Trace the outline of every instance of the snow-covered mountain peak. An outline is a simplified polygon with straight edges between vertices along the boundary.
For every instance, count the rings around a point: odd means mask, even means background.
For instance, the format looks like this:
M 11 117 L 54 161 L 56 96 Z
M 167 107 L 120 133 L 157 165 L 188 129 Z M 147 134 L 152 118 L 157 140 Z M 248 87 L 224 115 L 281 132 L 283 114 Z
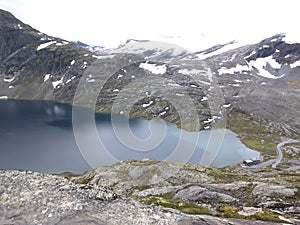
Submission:
M 117 53 L 133 53 L 143 55 L 146 59 L 157 60 L 166 60 L 169 58 L 173 58 L 182 56 L 188 53 L 189 52 L 185 49 L 179 46 L 172 44 L 164 42 L 143 40 L 141 41 L 130 39 L 123 45 L 122 45 L 115 49 L 110 50 L 110 52 Z

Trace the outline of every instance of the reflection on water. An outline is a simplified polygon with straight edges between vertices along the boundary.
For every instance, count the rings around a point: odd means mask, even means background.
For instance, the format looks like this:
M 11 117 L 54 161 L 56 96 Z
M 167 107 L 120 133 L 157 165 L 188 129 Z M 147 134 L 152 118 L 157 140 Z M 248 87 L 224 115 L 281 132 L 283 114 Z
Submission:
M 83 172 L 90 169 L 90 167 L 83 158 L 76 144 L 72 128 L 72 107 L 68 105 L 44 101 L 35 101 L 5 100 L 0 102 L 0 169 L 22 169 L 46 172 L 59 172 L 64 171 Z M 118 139 L 112 126 L 110 115 L 97 114 L 95 118 L 98 135 L 103 144 L 110 154 L 118 160 L 146 158 L 154 158 L 160 160 L 167 159 L 173 152 L 176 147 L 179 151 L 174 159 L 177 161 L 186 161 L 185 158 L 189 151 L 193 153 L 190 158 L 189 163 L 199 163 L 203 155 L 205 149 L 209 152 L 214 146 L 210 143 L 217 143 L 221 140 L 213 140 L 209 142 L 209 138 L 218 138 L 218 135 L 211 135 L 211 131 L 205 131 L 197 132 L 198 141 L 196 146 L 193 146 L 194 138 L 194 134 L 178 129 L 173 125 L 167 123 L 165 136 L 160 142 L 161 127 L 158 123 L 141 120 L 130 119 L 129 122 L 131 131 L 134 136 L 143 141 L 147 140 L 152 134 L 159 145 L 152 149 L 145 149 L 141 152 L 127 146 L 134 146 L 135 143 L 125 143 Z M 213 166 L 221 167 L 238 163 L 242 160 L 259 156 L 258 153 L 247 148 L 239 141 L 233 132 L 226 130 L 224 139 L 217 156 L 212 163 Z M 118 127 L 119 131 L 126 127 L 127 118 L 121 117 L 118 121 Z M 151 123 L 151 130 L 148 128 Z M 192 152 L 189 150 L 195 147 Z

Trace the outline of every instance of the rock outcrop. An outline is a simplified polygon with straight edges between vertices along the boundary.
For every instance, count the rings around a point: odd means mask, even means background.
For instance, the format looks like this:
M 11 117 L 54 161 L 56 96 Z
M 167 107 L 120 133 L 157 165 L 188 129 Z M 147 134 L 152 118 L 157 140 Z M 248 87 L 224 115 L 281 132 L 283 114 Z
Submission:
M 62 177 L 55 175 L 49 175 L 26 171 L 0 171 L 0 224 L 66 224 L 80 224 L 84 225 L 95 224 L 101 225 L 142 224 L 167 224 L 192 225 L 201 224 L 218 225 L 216 224 L 232 225 L 273 224 L 272 222 L 252 221 L 233 219 L 227 219 L 214 217 L 207 215 L 188 215 L 176 210 L 167 208 L 160 208 L 143 204 L 131 198 L 117 195 L 110 189 L 96 185 L 86 184 L 75 184 Z

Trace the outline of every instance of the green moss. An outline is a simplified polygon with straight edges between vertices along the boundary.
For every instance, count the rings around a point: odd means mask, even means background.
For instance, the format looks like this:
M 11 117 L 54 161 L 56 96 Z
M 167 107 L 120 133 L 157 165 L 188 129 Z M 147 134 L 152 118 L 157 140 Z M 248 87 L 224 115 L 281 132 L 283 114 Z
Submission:
M 222 213 L 217 216 L 228 218 L 233 218 L 244 219 L 244 216 L 240 215 L 237 213 L 240 209 L 233 206 L 225 205 L 221 206 L 220 206 L 216 209 Z
M 222 212 L 217 216 L 228 218 L 246 219 L 249 220 L 258 220 L 274 222 L 285 222 L 281 220 L 280 220 L 277 214 L 267 209 L 262 209 L 262 211 L 254 215 L 246 216 L 238 214 L 238 211 L 240 211 L 240 209 L 233 206 L 225 205 L 221 206 L 220 206 L 216 209 L 220 212 Z
M 250 216 L 250 217 L 254 219 L 266 221 L 279 222 L 285 222 L 281 220 L 280 220 L 278 216 L 279 215 L 277 215 L 269 210 L 265 209 L 262 209 L 264 210 L 256 215 Z
M 210 167 L 205 170 L 205 174 L 214 178 L 216 182 L 221 183 L 229 183 L 234 182 L 238 180 L 242 181 L 243 180 L 247 181 L 247 175 L 245 174 L 229 171 L 232 170 L 228 167 L 224 168 L 218 168 Z
M 168 193 L 166 194 L 160 195 L 156 195 L 144 198 L 135 198 L 139 201 L 145 204 L 159 206 L 159 207 L 176 209 L 184 213 L 189 214 L 210 214 L 210 210 L 206 208 L 190 202 L 179 200 L 175 200 L 173 199 L 174 195 L 173 193 Z
M 287 82 L 287 85 L 290 86 L 296 85 L 300 83 L 300 79 L 298 77 L 297 79 L 291 80 Z
M 141 191 L 151 188 L 151 186 L 149 185 L 142 185 L 138 186 L 134 186 L 133 189 L 135 189 Z

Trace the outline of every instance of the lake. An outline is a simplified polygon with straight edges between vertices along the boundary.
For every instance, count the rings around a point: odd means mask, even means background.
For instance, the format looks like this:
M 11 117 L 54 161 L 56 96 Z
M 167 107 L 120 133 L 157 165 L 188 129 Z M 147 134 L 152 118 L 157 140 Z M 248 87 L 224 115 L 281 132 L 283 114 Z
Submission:
M 132 159 L 151 158 L 159 160 L 168 160 L 201 164 L 210 164 L 216 167 L 222 167 L 236 164 L 246 159 L 259 157 L 259 153 L 244 146 L 239 140 L 234 133 L 229 130 L 220 130 L 193 132 L 188 132 L 177 128 L 172 124 L 164 123 L 160 121 L 151 121 L 135 119 L 129 119 L 123 116 L 115 116 L 100 114 L 93 114 L 95 119 L 94 127 L 85 123 L 85 118 L 74 121 L 74 110 L 72 119 L 72 106 L 53 102 L 44 101 L 0 100 L 0 169 L 15 169 L 30 170 L 49 173 L 54 173 L 66 171 L 81 173 L 91 169 L 91 167 L 107 165 L 120 160 Z M 87 112 L 87 109 L 76 107 L 77 112 Z M 74 131 L 74 122 L 76 130 Z

